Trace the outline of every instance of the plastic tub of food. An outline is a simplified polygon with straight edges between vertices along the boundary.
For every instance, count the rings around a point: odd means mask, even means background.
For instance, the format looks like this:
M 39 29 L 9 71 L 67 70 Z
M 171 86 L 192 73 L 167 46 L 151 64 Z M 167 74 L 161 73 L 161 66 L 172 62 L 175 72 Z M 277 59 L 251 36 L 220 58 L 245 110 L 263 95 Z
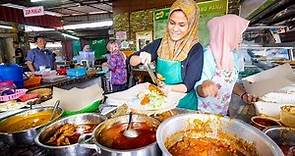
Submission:
M 40 86 L 42 78 L 41 76 L 30 76 L 32 77 L 28 77 L 30 78 L 24 81 L 24 87 L 27 88 L 31 88 L 35 87 Z
M 287 105 L 282 107 L 281 106 L 280 118 L 281 122 L 286 126 L 295 128 L 295 106 Z
M 261 130 L 264 130 L 269 127 L 277 126 L 281 126 L 281 123 L 277 120 L 273 118 L 269 117 L 259 116 L 255 116 L 251 118 L 251 124 L 255 127 Z
M 67 69 L 67 76 L 72 77 L 79 77 L 87 75 L 86 74 L 86 69 L 81 67 L 79 68 L 71 69 Z

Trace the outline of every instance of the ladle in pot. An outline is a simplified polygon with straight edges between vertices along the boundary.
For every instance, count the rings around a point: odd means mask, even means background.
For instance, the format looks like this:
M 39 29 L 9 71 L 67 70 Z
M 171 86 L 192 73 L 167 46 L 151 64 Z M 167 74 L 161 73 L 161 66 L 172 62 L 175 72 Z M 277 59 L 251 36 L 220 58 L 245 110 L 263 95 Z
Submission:
M 128 138 L 134 138 L 138 137 L 138 135 L 137 131 L 131 128 L 132 124 L 131 125 L 132 119 L 132 112 L 130 112 L 129 115 L 129 119 L 127 128 L 123 133 L 124 136 Z
M 53 120 L 55 116 L 57 110 L 60 103 L 60 100 L 57 100 L 54 105 L 54 107 L 49 121 Z

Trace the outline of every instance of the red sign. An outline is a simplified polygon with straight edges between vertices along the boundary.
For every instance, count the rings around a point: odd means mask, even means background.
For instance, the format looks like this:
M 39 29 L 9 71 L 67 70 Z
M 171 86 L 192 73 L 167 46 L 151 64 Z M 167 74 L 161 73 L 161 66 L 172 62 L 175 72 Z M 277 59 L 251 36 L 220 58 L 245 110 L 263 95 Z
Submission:
M 24 17 L 39 16 L 45 15 L 44 14 L 44 10 L 43 6 L 39 6 L 37 7 L 31 7 L 23 9 Z

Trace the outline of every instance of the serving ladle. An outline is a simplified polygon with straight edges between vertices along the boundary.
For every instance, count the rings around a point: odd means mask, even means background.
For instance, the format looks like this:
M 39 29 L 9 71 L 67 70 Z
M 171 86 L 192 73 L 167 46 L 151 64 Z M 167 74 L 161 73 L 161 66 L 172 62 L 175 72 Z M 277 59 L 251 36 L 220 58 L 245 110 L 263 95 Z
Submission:
M 60 100 L 57 100 L 54 105 L 54 107 L 49 121 L 53 120 L 57 111 L 57 109 L 60 103 Z
M 138 132 L 134 129 L 130 128 L 132 127 L 131 121 L 132 123 L 132 112 L 130 112 L 129 115 L 129 119 L 127 129 L 125 129 L 125 131 L 123 133 L 124 136 L 128 138 L 136 138 L 138 136 Z

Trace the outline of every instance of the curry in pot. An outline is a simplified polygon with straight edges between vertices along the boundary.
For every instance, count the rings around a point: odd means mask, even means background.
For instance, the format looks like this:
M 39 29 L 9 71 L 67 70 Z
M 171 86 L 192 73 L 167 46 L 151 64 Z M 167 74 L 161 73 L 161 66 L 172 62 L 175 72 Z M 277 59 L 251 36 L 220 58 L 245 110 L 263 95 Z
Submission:
M 295 145 L 291 146 L 292 145 L 280 145 L 280 147 L 285 156 L 295 156 Z
M 94 130 L 97 125 L 98 124 L 82 124 L 78 125 L 66 123 L 58 128 L 53 135 L 49 137 L 45 144 L 55 146 L 64 146 L 73 144 L 78 143 L 78 140 L 81 135 L 81 134 L 90 133 Z
M 217 139 L 211 138 L 196 138 L 184 137 L 183 139 L 177 142 L 171 147 L 167 150 L 174 156 L 184 155 L 187 156 L 247 156 L 235 148 Z
M 165 145 L 169 152 L 174 156 L 258 156 L 255 146 L 240 138 L 234 135 L 225 132 L 220 128 L 222 124 L 221 120 L 215 119 L 210 119 L 204 122 L 198 119 L 191 120 L 189 121 L 185 130 L 176 132 L 165 140 Z M 214 128 L 210 128 L 212 123 L 214 123 Z
M 132 123 L 132 128 L 137 131 L 138 135 L 136 138 L 128 138 L 123 134 L 128 125 L 129 124 L 125 123 L 116 124 L 111 127 L 107 129 L 102 130 L 102 131 L 96 138 L 100 144 L 110 148 L 115 149 L 123 150 L 140 148 L 150 144 L 156 141 L 156 128 L 149 124 L 142 122 L 138 123 Z
M 49 123 L 49 122 L 51 115 L 52 112 L 50 111 L 41 111 L 43 112 L 38 112 L 30 114 L 18 115 L 10 117 L 6 119 L 0 123 L 0 132 L 5 133 L 14 133 L 29 129 L 40 126 L 41 125 Z

